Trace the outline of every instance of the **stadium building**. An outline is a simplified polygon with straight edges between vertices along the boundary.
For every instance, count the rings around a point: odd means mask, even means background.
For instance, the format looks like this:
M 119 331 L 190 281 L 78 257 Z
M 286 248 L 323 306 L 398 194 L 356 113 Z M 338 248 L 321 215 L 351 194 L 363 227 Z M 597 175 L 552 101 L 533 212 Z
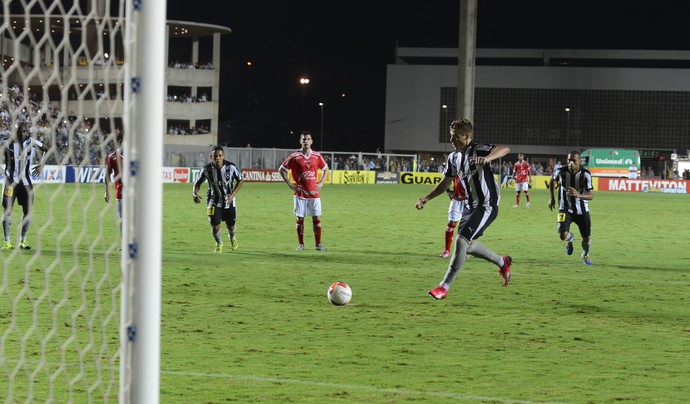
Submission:
M 512 153 L 523 152 L 533 158 L 563 156 L 572 149 L 601 148 L 641 149 L 643 158 L 658 158 L 659 154 L 686 153 L 690 143 L 690 51 L 476 49 L 474 88 L 474 112 L 475 138 L 479 141 L 510 145 Z M 397 47 L 395 63 L 387 66 L 385 150 L 404 153 L 410 152 L 443 153 L 450 151 L 448 127 L 457 112 L 458 48 L 411 48 Z
M 9 15 L 0 36 L 1 82 L 6 90 L 0 98 L 7 105 L 14 103 L 42 115 L 48 111 L 49 118 L 64 120 L 72 133 L 83 134 L 92 129 L 106 135 L 121 127 L 124 92 L 123 52 L 124 26 L 117 18 L 104 17 L 100 20 L 81 21 L 78 17 Z M 206 155 L 209 145 L 218 144 L 221 40 L 223 35 L 231 33 L 231 29 L 221 26 L 191 22 L 168 20 L 166 24 L 167 34 L 167 68 L 165 74 L 167 97 L 165 108 L 166 127 L 164 164 L 174 166 L 194 163 L 193 159 L 202 152 Z M 55 46 L 64 35 L 67 30 L 71 46 Z M 54 43 L 45 39 L 52 35 Z M 86 47 L 82 43 L 82 38 L 86 38 Z M 48 126 L 60 126 L 49 122 Z M 15 50 L 17 41 L 21 45 Z

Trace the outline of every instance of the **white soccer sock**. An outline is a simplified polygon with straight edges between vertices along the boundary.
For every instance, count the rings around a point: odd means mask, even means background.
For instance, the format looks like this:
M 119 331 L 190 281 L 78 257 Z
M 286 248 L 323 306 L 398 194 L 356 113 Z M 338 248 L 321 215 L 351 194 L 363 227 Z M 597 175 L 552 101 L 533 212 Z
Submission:
M 26 236 L 27 236 L 30 225 L 31 220 L 28 218 L 24 218 L 22 222 L 21 237 L 21 242 L 27 241 L 26 240 Z
M 574 240 L 574 234 L 571 232 L 569 232 L 568 235 L 565 240 L 567 242 L 573 242 Z

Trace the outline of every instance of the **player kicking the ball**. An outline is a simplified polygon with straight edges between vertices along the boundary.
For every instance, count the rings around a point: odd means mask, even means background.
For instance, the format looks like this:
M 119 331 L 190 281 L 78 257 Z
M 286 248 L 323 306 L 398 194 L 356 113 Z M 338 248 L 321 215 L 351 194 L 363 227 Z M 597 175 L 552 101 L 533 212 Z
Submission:
M 446 167 L 442 180 L 435 186 L 429 194 L 417 200 L 416 208 L 421 210 L 428 201 L 446 192 L 454 177 L 460 176 L 467 192 L 467 207 L 460 221 L 454 250 L 446 274 L 438 287 L 428 291 L 429 295 L 438 300 L 445 298 L 451 285 L 465 261 L 467 254 L 484 259 L 498 266 L 498 271 L 503 279 L 503 285 L 507 286 L 511 278 L 510 266 L 513 259 L 509 256 L 501 256 L 479 242 L 477 240 L 497 217 L 500 198 L 500 188 L 494 177 L 489 163 L 508 154 L 510 150 L 507 146 L 473 143 L 473 126 L 468 119 L 454 120 L 450 126 L 450 141 L 456 150 L 448 156 Z

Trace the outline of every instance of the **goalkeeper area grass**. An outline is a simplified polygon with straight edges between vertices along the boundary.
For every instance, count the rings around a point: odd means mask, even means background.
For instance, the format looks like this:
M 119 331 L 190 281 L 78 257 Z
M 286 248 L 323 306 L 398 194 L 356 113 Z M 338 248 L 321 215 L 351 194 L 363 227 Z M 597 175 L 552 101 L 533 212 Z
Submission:
M 305 220 L 305 250 L 298 252 L 291 192 L 285 184 L 245 183 L 237 197 L 239 251 L 231 252 L 224 227 L 225 252 L 216 255 L 204 204 L 193 204 L 190 184 L 165 184 L 164 189 L 161 366 L 161 403 L 275 402 L 392 402 L 411 401 L 444 402 L 684 402 L 690 395 L 690 255 L 687 226 L 690 201 L 687 195 L 597 192 L 590 204 L 592 221 L 591 267 L 583 266 L 578 228 L 573 256 L 567 256 L 556 231 L 556 213 L 548 210 L 548 191 L 531 190 L 531 207 L 514 208 L 515 189 L 503 189 L 499 215 L 479 240 L 499 254 L 513 256 L 511 284 L 503 288 L 496 266 L 477 258 L 467 259 L 445 300 L 436 301 L 425 293 L 441 281 L 449 261 L 438 257 L 443 250 L 449 198 L 441 196 L 429 202 L 421 212 L 414 208 L 416 199 L 432 190 L 430 185 L 327 185 L 322 189 L 324 251 L 315 251 L 310 217 Z M 104 260 L 89 253 L 118 247 L 113 203 L 104 209 L 101 185 L 90 200 L 91 211 L 67 207 L 90 229 L 83 232 L 60 230 L 62 211 L 53 205 L 59 200 L 47 185 L 38 189 L 30 242 L 42 234 L 40 250 L 3 255 L 6 281 L 0 300 L 2 326 L 10 325 L 12 301 L 27 301 L 16 313 L 17 328 L 25 329 L 55 312 L 45 309 L 35 319 L 32 308 L 47 284 L 51 292 L 43 300 L 57 300 L 69 288 L 71 298 L 91 303 L 97 295 L 103 308 L 118 313 L 119 257 L 115 251 Z M 117 380 L 118 320 L 101 316 L 111 323 L 102 331 L 101 354 L 97 348 L 81 359 L 86 372 L 76 385 L 98 373 L 94 364 L 109 365 Z M 24 359 L 7 354 L 21 339 L 15 331 L 3 335 L 5 373 L 11 373 L 17 361 L 35 362 L 41 338 L 28 338 Z M 325 291 L 334 280 L 349 283 L 354 294 L 349 305 L 340 307 L 329 304 Z M 65 305 L 57 317 L 67 325 L 73 317 L 98 318 L 89 310 L 76 314 Z M 49 343 L 44 369 L 59 369 L 60 353 L 52 350 Z M 95 388 L 97 399 L 117 400 L 117 386 Z M 35 383 L 32 397 L 41 402 L 48 396 L 43 383 Z M 51 394 L 57 403 L 69 399 L 66 388 L 57 386 Z M 24 401 L 27 389 L 13 383 L 13 400 Z M 11 291 L 29 281 L 31 291 L 18 299 Z M 55 341 L 71 341 L 66 327 L 57 327 Z M 74 401 L 84 401 L 92 381 L 71 396 Z M 85 265 L 93 265 L 93 275 L 68 275 Z M 63 355 L 68 367 L 80 362 L 76 351 Z M 56 257 L 66 255 L 69 262 L 55 266 Z M 30 274 L 11 268 L 28 265 Z M 7 380 L 0 381 L 0 394 L 6 390 Z

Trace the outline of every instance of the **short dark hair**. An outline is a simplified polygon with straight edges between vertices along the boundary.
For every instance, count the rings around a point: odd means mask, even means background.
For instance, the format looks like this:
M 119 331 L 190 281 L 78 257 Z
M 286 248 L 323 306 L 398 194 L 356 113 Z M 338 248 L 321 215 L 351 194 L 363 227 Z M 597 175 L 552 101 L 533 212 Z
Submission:
M 224 154 L 224 148 L 222 146 L 218 145 L 214 147 L 211 151 L 212 153 L 216 151 L 222 151 Z
M 465 134 L 474 132 L 473 131 L 473 126 L 470 120 L 466 118 L 464 118 L 460 120 L 454 120 L 450 125 L 450 129 L 456 131 L 456 132 Z

